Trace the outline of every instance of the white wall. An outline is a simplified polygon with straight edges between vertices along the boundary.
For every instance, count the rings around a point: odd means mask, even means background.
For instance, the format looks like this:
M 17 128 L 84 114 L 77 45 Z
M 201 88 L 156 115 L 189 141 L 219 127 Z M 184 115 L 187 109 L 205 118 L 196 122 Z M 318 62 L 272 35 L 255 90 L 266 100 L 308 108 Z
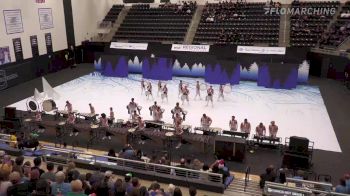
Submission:
M 97 29 L 98 25 L 104 18 L 114 3 L 115 4 L 122 4 L 122 0 L 72 0 L 73 20 L 74 23 L 75 39 L 76 46 L 81 45 L 81 42 L 88 39 L 93 36 L 97 35 Z
M 11 62 L 15 61 L 14 51 L 13 46 L 12 39 L 20 37 L 21 39 L 23 54 L 24 59 L 31 58 L 32 54 L 29 36 L 33 35 L 37 35 L 38 40 L 39 54 L 41 55 L 47 53 L 46 49 L 45 40 L 45 33 L 51 33 L 52 38 L 53 50 L 55 51 L 62 50 L 67 48 L 67 44 L 65 22 L 63 4 L 63 0 L 46 0 L 45 3 L 35 3 L 35 0 L 0 0 L 0 47 L 6 46 L 10 47 L 11 58 Z M 8 10 L 11 9 L 20 9 L 22 14 L 22 18 L 24 33 L 19 33 L 7 35 L 4 21 L 3 10 Z M 43 30 L 40 29 L 39 19 L 38 12 L 38 8 L 52 8 L 52 12 L 54 28 Z

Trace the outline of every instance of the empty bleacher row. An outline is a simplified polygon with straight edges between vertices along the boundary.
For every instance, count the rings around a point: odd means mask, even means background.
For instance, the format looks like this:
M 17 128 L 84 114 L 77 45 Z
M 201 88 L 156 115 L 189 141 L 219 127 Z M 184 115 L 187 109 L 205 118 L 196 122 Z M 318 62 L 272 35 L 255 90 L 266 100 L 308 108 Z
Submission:
M 108 22 L 115 23 L 116 19 L 117 21 L 118 16 L 122 9 L 123 9 L 124 5 L 113 5 L 112 7 L 107 14 L 103 20 L 103 22 Z
M 207 4 L 203 11 L 198 29 L 197 30 L 194 40 L 195 43 L 205 42 L 206 43 L 233 44 L 248 45 L 252 45 L 256 43 L 266 43 L 273 46 L 278 44 L 280 16 L 276 15 L 266 15 L 264 8 L 267 5 L 263 3 L 242 3 L 224 2 L 226 3 L 211 4 Z
M 181 5 L 173 4 L 165 4 L 155 8 L 151 8 L 150 5 L 143 4 L 139 5 L 133 5 L 128 14 L 119 28 L 112 41 L 125 40 L 131 41 L 146 42 L 156 42 L 167 41 L 180 42 L 184 40 L 187 30 L 192 19 L 193 14 L 196 8 L 196 3 L 185 3 Z
M 338 17 L 336 22 L 331 25 L 331 27 L 328 32 L 325 32 L 320 43 L 321 45 L 325 45 L 333 47 L 337 47 L 338 46 L 349 36 L 350 36 L 350 2 L 346 2 L 344 6 L 343 6 L 339 16 Z
M 320 11 L 320 14 L 310 14 L 306 13 L 296 14 L 291 16 L 291 20 L 290 45 L 295 46 L 314 47 L 317 43 L 326 29 L 332 19 L 334 13 L 329 12 L 324 12 Z M 318 9 L 320 10 L 328 8 L 333 8 L 337 10 L 340 4 L 339 1 L 313 2 L 303 2 L 293 1 L 291 6 L 294 10 L 303 8 L 309 9 L 309 8 L 314 10 Z

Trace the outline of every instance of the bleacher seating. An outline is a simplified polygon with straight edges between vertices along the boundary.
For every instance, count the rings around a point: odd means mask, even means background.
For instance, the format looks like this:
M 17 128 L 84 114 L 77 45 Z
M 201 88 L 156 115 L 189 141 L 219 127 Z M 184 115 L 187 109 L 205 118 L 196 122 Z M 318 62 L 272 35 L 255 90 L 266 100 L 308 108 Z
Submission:
M 242 3 L 224 2 L 226 3 L 211 4 L 207 4 L 203 11 L 200 23 L 195 36 L 194 41 L 196 43 L 200 42 L 211 43 L 225 44 L 229 43 L 243 45 L 252 45 L 258 43 L 264 43 L 273 46 L 278 45 L 279 30 L 280 16 L 276 15 L 266 15 L 264 8 L 267 4 L 263 3 Z M 279 5 L 276 3 L 270 6 Z
M 113 5 L 112 7 L 107 14 L 103 20 L 103 22 L 108 22 L 115 23 L 116 19 L 117 21 L 118 16 L 122 9 L 123 9 L 124 5 Z
M 321 45 L 325 45 L 333 47 L 337 47 L 338 46 L 349 36 L 350 36 L 350 2 L 346 2 L 341 11 L 339 16 L 338 17 L 336 22 L 332 24 L 330 30 L 324 34 L 320 42 Z
M 315 46 L 325 30 L 332 19 L 333 15 L 331 13 L 322 14 L 318 15 L 315 14 L 311 15 L 304 14 L 296 15 L 292 15 L 291 18 L 290 46 L 294 46 L 313 47 Z M 318 8 L 322 9 L 327 8 L 336 8 L 336 10 L 341 3 L 335 1 L 319 2 L 320 1 L 314 2 L 302 2 L 292 1 L 292 9 L 305 8 L 311 8 L 315 9 Z
M 184 40 L 186 33 L 196 8 L 196 3 L 187 3 L 183 5 L 169 4 L 160 5 L 160 6 L 156 8 L 151 8 L 148 4 L 133 5 L 114 37 L 112 41 L 125 40 L 136 42 L 156 42 L 167 41 L 180 42 Z

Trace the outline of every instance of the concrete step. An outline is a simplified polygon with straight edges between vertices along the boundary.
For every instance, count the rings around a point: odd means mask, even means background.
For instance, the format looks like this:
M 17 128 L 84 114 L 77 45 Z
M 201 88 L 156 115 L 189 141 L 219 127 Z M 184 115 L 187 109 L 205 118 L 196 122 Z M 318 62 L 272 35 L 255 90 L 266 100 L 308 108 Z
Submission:
M 281 47 L 284 47 L 289 46 L 290 38 L 290 15 L 286 14 L 282 15 L 281 14 L 280 21 L 279 38 L 279 44 L 277 44 Z M 292 6 L 289 4 L 283 4 L 282 7 L 283 8 L 289 9 Z
M 233 180 L 233 181 L 227 189 L 225 190 L 224 195 L 248 195 L 253 196 L 258 195 L 262 195 L 262 191 L 259 186 L 259 183 L 254 181 L 248 181 L 246 189 L 244 191 L 245 184 L 245 180 L 243 179 L 237 179 L 239 178 Z
M 110 42 L 115 34 L 118 30 L 118 29 L 124 20 L 126 16 L 127 15 L 129 10 L 130 10 L 131 6 L 125 6 L 119 14 L 118 17 L 113 26 L 111 29 L 111 30 L 107 36 L 106 35 L 104 41 L 106 42 Z

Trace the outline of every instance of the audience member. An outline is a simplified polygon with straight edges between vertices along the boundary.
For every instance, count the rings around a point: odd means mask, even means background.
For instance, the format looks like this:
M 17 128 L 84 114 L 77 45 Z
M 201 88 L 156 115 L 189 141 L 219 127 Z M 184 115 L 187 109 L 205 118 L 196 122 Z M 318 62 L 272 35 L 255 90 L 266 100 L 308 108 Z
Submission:
M 58 165 L 57 168 L 56 173 L 62 171 L 63 173 L 63 169 L 64 169 L 62 165 Z
M 55 195 L 61 195 L 65 196 L 69 194 L 67 193 L 71 191 L 71 184 L 63 182 L 65 181 L 65 174 L 61 171 L 60 171 L 55 174 L 55 183 L 54 181 L 51 185 L 52 194 Z
M 168 192 L 167 192 L 169 196 L 173 196 L 175 188 L 176 188 L 175 185 L 171 184 L 169 184 L 168 188 Z
M 264 188 L 265 184 L 266 181 L 273 182 L 275 181 L 276 177 L 276 175 L 274 171 L 274 167 L 272 166 L 268 166 L 270 167 L 266 168 L 266 172 L 264 174 L 260 175 L 260 184 L 259 182 L 260 188 Z
M 182 196 L 182 192 L 180 188 L 178 187 L 177 186 L 174 190 L 174 192 L 173 196 Z
M 341 178 L 340 181 L 340 183 L 336 186 L 335 191 L 335 192 L 340 193 L 346 194 L 349 193 L 347 188 L 346 186 L 346 182 L 345 178 Z
M 44 179 L 41 179 L 37 181 L 35 190 L 33 194 L 31 195 L 34 196 L 48 196 L 52 195 L 50 193 L 50 185 L 48 181 Z
M 189 195 L 192 196 L 196 196 L 197 192 L 196 188 L 192 186 L 190 186 L 189 189 Z
M 83 193 L 83 191 L 82 182 L 79 180 L 74 180 L 72 181 L 71 182 L 71 192 L 67 192 L 69 193 L 66 195 L 71 196 L 87 196 L 87 195 Z
M 127 194 L 130 194 L 134 191 L 132 190 L 138 189 L 140 185 L 139 182 L 138 178 L 134 177 L 133 177 L 131 181 L 131 185 L 133 185 L 128 187 L 127 188 L 126 190 Z
M 7 194 L 7 190 L 11 185 L 12 187 L 12 183 L 9 180 L 10 171 L 7 169 L 2 169 L 1 167 L 0 172 L 0 196 L 6 196 Z
M 115 183 L 114 188 L 114 196 L 125 196 L 126 190 L 125 183 L 124 185 L 122 179 L 120 179 L 118 178 Z
M 17 157 L 16 157 L 14 166 L 13 167 L 12 171 L 15 171 L 20 173 L 21 177 L 23 177 L 23 167 L 22 169 L 24 161 L 24 157 L 23 156 L 19 156 Z
M 32 171 L 33 169 L 37 169 L 39 171 L 40 175 L 41 176 L 44 172 L 45 171 L 40 168 L 41 167 L 41 163 L 42 163 L 41 157 L 36 157 L 33 162 L 34 163 L 34 167 L 32 167 Z
M 31 163 L 28 161 L 26 161 L 23 165 L 22 170 L 23 168 L 23 181 L 29 181 L 30 177 L 31 167 Z
M 51 182 L 54 182 L 55 180 L 54 165 L 54 164 L 50 162 L 48 163 L 47 164 L 47 172 L 46 172 L 39 177 L 42 179 L 43 179 L 47 180 Z
M 8 188 L 7 191 L 7 195 L 10 196 L 22 196 L 30 194 L 32 191 L 32 190 L 29 183 L 25 181 L 22 181 L 21 178 L 20 173 L 15 171 L 16 172 L 12 172 L 9 177 L 10 181 L 13 185 Z

